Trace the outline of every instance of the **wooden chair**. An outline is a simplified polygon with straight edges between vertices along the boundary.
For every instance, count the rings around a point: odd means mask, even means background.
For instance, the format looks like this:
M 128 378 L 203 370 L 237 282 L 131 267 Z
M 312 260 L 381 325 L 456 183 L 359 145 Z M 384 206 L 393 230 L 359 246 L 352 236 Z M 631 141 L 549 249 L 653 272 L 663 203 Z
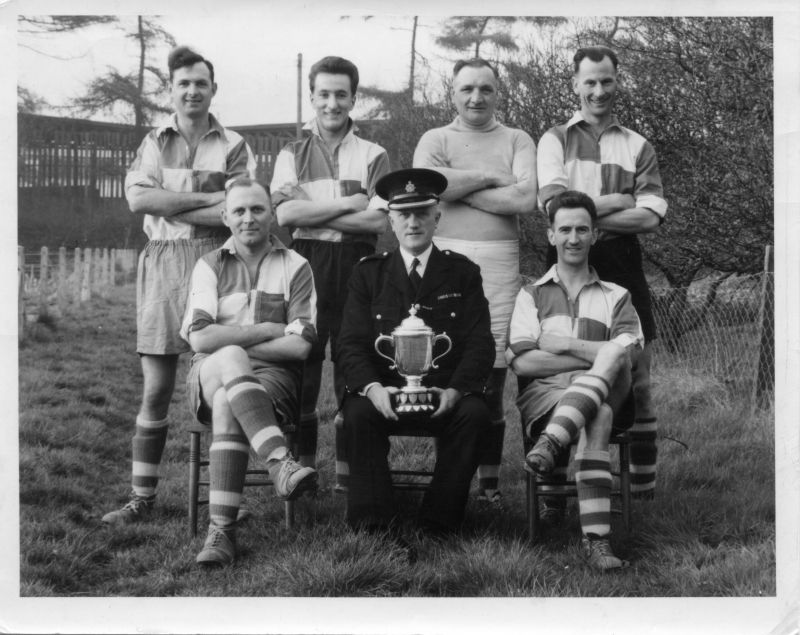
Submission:
M 211 425 L 205 425 L 195 421 L 187 427 L 190 436 L 189 453 L 188 513 L 190 533 L 193 537 L 197 535 L 198 507 L 209 503 L 208 498 L 200 499 L 200 487 L 209 488 L 207 447 L 203 447 L 203 439 L 206 435 L 211 434 Z M 251 466 L 258 459 L 251 450 L 244 487 L 269 487 L 273 485 L 266 469 Z M 297 457 L 297 438 L 299 415 L 299 397 L 298 408 L 293 414 L 292 421 L 280 426 L 289 447 L 293 454 Z M 290 529 L 294 527 L 295 501 L 284 501 L 285 528 Z
M 577 496 L 577 487 L 574 479 L 568 480 L 557 479 L 551 476 L 541 477 L 528 470 L 523 460 L 526 478 L 526 497 L 528 536 L 529 541 L 535 541 L 539 528 L 539 500 L 541 496 L 566 499 Z M 630 439 L 627 432 L 612 432 L 608 446 L 616 445 L 618 449 L 618 465 L 610 471 L 617 485 L 612 487 L 611 497 L 620 501 L 620 509 L 612 509 L 612 513 L 621 514 L 625 528 L 630 532 L 631 524 L 631 512 Z M 614 428 L 619 429 L 630 427 L 634 416 L 634 408 L 632 394 L 614 418 Z M 523 420 L 523 445 L 525 454 L 531 450 L 535 441 L 528 438 L 524 429 L 525 424 Z M 519 380 L 519 390 L 522 391 L 527 383 Z M 571 444 L 569 451 L 573 450 L 576 444 Z
M 399 491 L 424 491 L 428 489 L 433 475 L 432 470 L 415 470 L 399 468 L 394 468 L 390 470 L 393 488 Z M 336 420 L 336 483 L 335 492 L 340 493 L 347 493 L 347 478 L 349 471 L 344 450 L 342 435 L 343 421 L 339 416 Z M 432 438 L 436 447 L 437 437 L 418 422 L 407 422 L 402 420 L 391 424 L 390 437 Z

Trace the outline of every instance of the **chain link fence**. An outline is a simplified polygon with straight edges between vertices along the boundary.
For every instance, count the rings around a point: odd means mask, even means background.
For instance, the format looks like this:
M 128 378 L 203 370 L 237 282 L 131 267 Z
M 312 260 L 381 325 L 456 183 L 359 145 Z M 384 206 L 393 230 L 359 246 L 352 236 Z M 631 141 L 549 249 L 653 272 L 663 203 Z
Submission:
M 769 407 L 774 401 L 774 280 L 772 272 L 755 275 L 719 278 L 682 288 L 651 288 L 658 336 L 653 345 L 655 363 L 684 366 L 689 373 L 712 375 L 728 389 L 732 395 L 749 398 L 754 407 Z

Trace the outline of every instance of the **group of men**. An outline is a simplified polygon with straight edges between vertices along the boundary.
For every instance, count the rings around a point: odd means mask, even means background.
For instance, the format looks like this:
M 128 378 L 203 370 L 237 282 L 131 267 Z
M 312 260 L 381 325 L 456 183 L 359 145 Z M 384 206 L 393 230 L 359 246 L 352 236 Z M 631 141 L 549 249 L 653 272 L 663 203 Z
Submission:
M 289 500 L 316 488 L 317 404 L 326 349 L 330 349 L 341 428 L 336 467 L 347 471 L 347 522 L 354 530 L 374 533 L 413 554 L 394 509 L 388 461 L 389 437 L 397 423 L 426 426 L 438 439 L 433 481 L 424 496 L 416 529 L 419 536 L 448 536 L 459 530 L 476 470 L 480 498 L 500 503 L 499 475 L 505 428 L 503 394 L 508 367 L 521 378 L 518 408 L 532 447 L 525 462 L 536 474 L 563 473 L 572 443 L 577 442 L 576 467 L 584 553 L 591 565 L 603 570 L 625 566 L 610 550 L 609 437 L 621 406 L 634 401 L 635 419 L 631 429 L 635 493 L 651 497 L 655 482 L 655 420 L 649 396 L 649 344 L 655 333 L 636 234 L 654 230 L 666 213 L 654 150 L 641 136 L 621 126 L 612 113 L 617 86 L 617 57 L 602 46 L 582 49 L 574 56 L 573 86 L 581 108 L 567 124 L 549 129 L 537 148 L 529 134 L 497 122 L 498 76 L 491 64 L 477 57 L 454 66 L 452 96 L 458 113 L 452 124 L 426 132 L 418 142 L 411 169 L 390 172 L 386 150 L 359 137 L 351 116 L 359 80 L 357 66 L 340 57 L 324 57 L 309 72 L 312 118 L 303 139 L 288 144 L 276 158 L 270 187 L 256 180 L 254 156 L 240 135 L 221 126 L 208 110 L 217 88 L 212 63 L 188 47 L 176 47 L 168 60 L 174 116 L 144 139 L 125 181 L 131 211 L 142 214 L 148 242 L 140 257 L 137 290 L 137 346 L 145 382 L 132 445 L 132 492 L 128 503 L 102 518 L 111 527 L 145 519 L 153 508 L 179 354 L 194 351 L 187 382 L 190 405 L 198 421 L 211 425 L 209 531 L 197 563 L 224 566 L 235 560 L 235 530 L 243 514 L 242 491 L 250 452 L 264 460 L 278 495 Z M 436 333 L 447 332 L 453 348 L 424 379 L 436 402 L 431 414 L 398 414 L 392 398 L 404 381 L 375 351 L 376 338 L 395 329 L 411 310 Z M 548 214 L 552 267 L 542 278 L 523 287 L 519 267 L 519 218 L 540 208 Z M 299 411 L 298 457 L 292 456 L 280 427 Z M 388 221 L 399 245 L 395 252 L 373 253 Z M 270 232 L 273 220 L 292 231 L 291 250 Z M 551 501 L 544 517 L 559 521 L 564 509 Z

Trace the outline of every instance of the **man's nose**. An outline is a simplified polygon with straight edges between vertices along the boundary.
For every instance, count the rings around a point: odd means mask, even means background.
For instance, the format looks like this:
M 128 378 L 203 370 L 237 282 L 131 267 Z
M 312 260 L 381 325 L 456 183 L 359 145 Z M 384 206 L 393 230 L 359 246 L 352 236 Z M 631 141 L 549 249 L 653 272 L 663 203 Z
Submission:
M 330 109 L 335 109 L 337 105 L 337 100 L 335 95 L 329 95 L 326 100 L 326 106 Z
M 473 103 L 479 103 L 483 101 L 483 95 L 480 90 L 476 88 L 476 89 L 471 92 L 470 95 L 470 101 Z

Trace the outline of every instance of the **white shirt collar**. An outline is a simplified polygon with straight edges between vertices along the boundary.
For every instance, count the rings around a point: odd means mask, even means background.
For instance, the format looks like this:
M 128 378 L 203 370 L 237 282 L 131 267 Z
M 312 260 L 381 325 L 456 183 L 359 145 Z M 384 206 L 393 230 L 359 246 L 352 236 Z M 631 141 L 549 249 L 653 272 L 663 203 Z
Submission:
M 399 247 L 399 251 L 403 259 L 406 271 L 410 275 L 413 258 L 417 258 L 420 264 L 417 267 L 417 271 L 421 277 L 423 276 L 433 247 L 432 243 L 422 254 L 415 256 L 401 247 Z

